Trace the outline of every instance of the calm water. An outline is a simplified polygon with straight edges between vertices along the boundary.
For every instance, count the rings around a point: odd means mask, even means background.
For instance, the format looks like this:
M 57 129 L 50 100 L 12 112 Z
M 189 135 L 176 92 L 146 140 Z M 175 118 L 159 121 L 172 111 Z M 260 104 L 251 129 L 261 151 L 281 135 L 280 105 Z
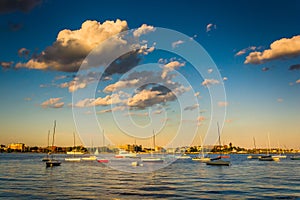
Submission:
M 300 161 L 287 159 L 283 159 L 279 162 L 263 162 L 255 160 L 247 160 L 245 155 L 231 155 L 232 165 L 228 167 L 208 166 L 204 164 L 193 161 L 178 160 L 165 168 L 149 173 L 128 173 L 112 169 L 102 164 L 95 162 L 88 162 L 72 163 L 62 162 L 62 166 L 51 168 L 45 168 L 45 163 L 40 161 L 44 155 L 40 154 L 0 154 L 0 199 L 300 199 Z

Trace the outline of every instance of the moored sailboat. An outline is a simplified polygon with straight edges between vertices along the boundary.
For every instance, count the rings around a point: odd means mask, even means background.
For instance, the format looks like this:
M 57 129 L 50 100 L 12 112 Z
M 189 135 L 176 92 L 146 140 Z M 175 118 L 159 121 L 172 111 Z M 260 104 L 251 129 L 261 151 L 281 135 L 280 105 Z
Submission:
M 73 149 L 71 152 L 72 153 L 68 152 L 66 153 L 68 154 L 72 154 L 73 156 L 74 157 L 69 157 L 65 158 L 65 161 L 72 162 L 80 162 L 81 160 L 81 158 L 79 157 L 75 157 L 75 155 L 82 154 L 84 153 L 78 152 L 75 150 L 75 134 L 73 131 L 73 140 L 74 144 Z
M 49 156 L 50 159 L 47 161 L 46 162 L 46 167 L 50 167 L 59 166 L 61 165 L 61 162 L 53 158 L 52 151 L 54 152 L 53 147 L 54 149 L 54 143 L 55 133 L 56 125 L 56 121 L 55 119 L 54 124 L 53 134 L 52 145 L 51 152 Z
M 211 158 L 211 160 L 205 163 L 208 165 L 219 166 L 228 166 L 230 165 L 230 161 L 224 160 L 222 160 L 223 156 L 222 157 L 221 153 L 222 155 L 221 150 L 220 148 L 220 154 L 219 156 L 215 158 Z M 219 124 L 217 122 L 218 132 L 219 137 L 218 138 L 219 142 L 219 146 L 221 147 L 220 132 L 219 128 Z M 228 156 L 224 156 L 224 158 L 228 158 Z
M 151 155 L 150 157 L 146 157 L 141 159 L 143 161 L 141 162 L 146 162 L 159 163 L 164 162 L 164 159 L 160 157 L 154 157 L 153 155 L 153 151 L 151 151 Z M 155 145 L 156 147 L 155 142 L 155 134 L 153 129 L 153 147 L 155 152 Z

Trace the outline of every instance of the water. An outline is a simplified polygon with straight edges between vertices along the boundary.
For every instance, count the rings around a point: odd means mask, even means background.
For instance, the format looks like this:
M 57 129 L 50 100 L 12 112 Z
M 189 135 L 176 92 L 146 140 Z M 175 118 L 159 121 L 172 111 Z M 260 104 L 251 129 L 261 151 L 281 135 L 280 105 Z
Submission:
M 148 173 L 129 173 L 115 170 L 95 161 L 75 163 L 62 162 L 61 166 L 50 168 L 46 168 L 44 163 L 40 161 L 44 155 L 40 154 L 0 154 L 0 199 L 99 199 L 103 200 L 110 199 L 300 199 L 300 161 L 287 159 L 283 159 L 279 162 L 265 162 L 254 160 L 247 160 L 245 155 L 231 155 L 231 161 L 232 165 L 228 167 L 211 166 L 190 160 L 179 160 L 166 167 L 154 172 Z

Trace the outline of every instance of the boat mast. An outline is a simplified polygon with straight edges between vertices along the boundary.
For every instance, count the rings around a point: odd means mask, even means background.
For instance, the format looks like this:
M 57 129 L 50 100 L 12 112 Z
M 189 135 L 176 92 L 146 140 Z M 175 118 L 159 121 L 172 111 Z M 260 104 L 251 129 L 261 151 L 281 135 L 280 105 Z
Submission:
M 56 120 L 54 120 L 54 124 L 53 133 L 52 145 L 52 149 L 53 149 L 54 143 L 55 134 L 56 124 Z
M 153 129 L 153 139 L 154 151 L 155 153 L 155 134 Z
M 49 144 L 50 134 L 50 130 L 48 130 L 48 137 L 47 146 L 48 152 L 46 153 L 49 153 Z

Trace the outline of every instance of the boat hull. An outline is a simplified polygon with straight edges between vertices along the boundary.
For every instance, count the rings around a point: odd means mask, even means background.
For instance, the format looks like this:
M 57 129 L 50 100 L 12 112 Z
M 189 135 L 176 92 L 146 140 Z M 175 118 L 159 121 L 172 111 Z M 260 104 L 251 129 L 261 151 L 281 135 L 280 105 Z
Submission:
M 220 166 L 229 166 L 230 165 L 230 161 L 217 160 L 215 161 L 210 161 L 206 162 L 207 165 Z
M 80 162 L 81 160 L 81 158 L 65 158 L 65 161 L 72 162 Z
M 300 160 L 300 156 L 293 156 L 289 158 L 292 160 Z
M 160 163 L 165 161 L 161 158 L 144 158 L 140 160 L 142 160 L 142 162 Z
M 51 160 L 46 162 L 46 167 L 50 167 L 59 166 L 61 165 L 61 162 L 56 160 Z
M 192 158 L 193 161 L 196 161 L 204 163 L 211 161 L 211 160 L 212 159 L 208 158 L 203 157 L 205 158 L 201 157 L 195 157 L 197 158 Z

